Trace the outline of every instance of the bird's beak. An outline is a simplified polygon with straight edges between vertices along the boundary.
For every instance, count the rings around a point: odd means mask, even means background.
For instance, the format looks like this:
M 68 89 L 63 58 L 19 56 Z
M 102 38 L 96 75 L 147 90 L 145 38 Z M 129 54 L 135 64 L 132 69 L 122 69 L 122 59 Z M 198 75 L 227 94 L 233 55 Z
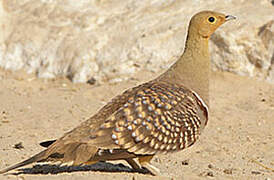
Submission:
M 226 21 L 232 20 L 236 19 L 236 17 L 231 15 L 226 15 L 225 18 Z

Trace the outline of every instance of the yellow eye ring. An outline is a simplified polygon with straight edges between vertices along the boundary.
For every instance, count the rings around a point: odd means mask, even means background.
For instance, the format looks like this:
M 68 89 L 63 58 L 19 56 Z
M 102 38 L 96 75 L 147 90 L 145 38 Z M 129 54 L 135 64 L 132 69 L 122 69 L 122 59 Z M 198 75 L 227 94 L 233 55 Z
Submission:
M 211 16 L 211 17 L 208 18 L 208 22 L 212 24 L 216 22 L 216 18 Z

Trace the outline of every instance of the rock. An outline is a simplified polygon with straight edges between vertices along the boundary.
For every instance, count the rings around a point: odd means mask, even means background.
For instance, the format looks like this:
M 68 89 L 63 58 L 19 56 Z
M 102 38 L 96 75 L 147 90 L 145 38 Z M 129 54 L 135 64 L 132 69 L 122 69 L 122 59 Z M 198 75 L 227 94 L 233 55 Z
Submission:
M 261 79 L 266 79 L 270 81 L 274 82 L 274 41 L 274 20 L 272 20 L 257 29 L 251 29 L 249 25 L 245 24 L 238 28 L 237 31 L 220 31 L 213 35 L 212 39 L 213 45 L 212 51 L 213 67 L 216 70 L 220 70 L 234 72 L 238 74 L 258 77 Z
M 254 76 L 274 82 L 273 51 L 273 13 L 274 9 L 273 2 L 268 0 L 241 1 L 233 0 L 226 1 L 208 0 L 187 0 L 183 1 L 167 0 L 140 1 L 130 0 L 125 1 L 119 0 L 80 0 L 76 2 L 68 0 L 57 0 L 53 1 L 41 0 L 26 0 L 20 1 L 0 0 L 0 67 L 12 70 L 23 69 L 30 73 L 35 73 L 38 77 L 49 78 L 54 78 L 58 76 L 66 76 L 74 82 L 87 82 L 90 78 L 99 83 L 106 81 L 117 82 L 128 78 L 138 71 L 145 69 L 158 72 L 165 69 L 173 63 L 175 59 L 179 57 L 183 50 L 187 24 L 191 16 L 198 11 L 208 9 L 236 15 L 238 20 L 225 25 L 222 30 L 218 30 L 212 39 L 213 69 L 233 72 L 244 75 Z
M 270 59 L 270 65 L 268 69 L 267 80 L 271 81 L 269 82 L 274 82 L 274 20 L 271 21 L 260 28 L 259 36 L 260 36 L 264 45 L 268 52 Z

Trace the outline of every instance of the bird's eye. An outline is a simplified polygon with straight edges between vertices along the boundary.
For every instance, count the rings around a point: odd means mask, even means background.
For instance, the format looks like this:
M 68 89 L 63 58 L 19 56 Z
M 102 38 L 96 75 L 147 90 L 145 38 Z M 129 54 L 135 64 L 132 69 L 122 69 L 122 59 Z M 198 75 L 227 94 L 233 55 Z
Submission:
M 214 23 L 215 22 L 215 18 L 213 17 L 209 17 L 208 20 L 210 23 Z

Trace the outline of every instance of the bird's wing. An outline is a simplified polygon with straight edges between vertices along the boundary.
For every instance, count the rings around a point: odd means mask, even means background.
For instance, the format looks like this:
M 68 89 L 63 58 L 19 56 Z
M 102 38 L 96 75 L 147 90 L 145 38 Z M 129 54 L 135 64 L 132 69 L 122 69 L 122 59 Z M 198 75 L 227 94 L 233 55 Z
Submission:
M 104 149 L 112 146 L 109 144 L 105 144 L 102 138 L 100 138 L 100 134 L 107 134 L 108 139 L 111 144 L 117 145 L 121 148 L 138 155 L 154 154 L 160 152 L 165 153 L 183 149 L 193 144 L 200 134 L 200 127 L 207 117 L 204 117 L 201 112 L 203 111 L 199 104 L 195 95 L 189 90 L 183 87 L 157 81 L 141 87 L 130 96 L 125 104 L 122 106 L 103 123 L 95 134 L 98 138 L 98 142 L 96 138 L 90 139 L 90 143 Z
M 78 132 L 80 137 L 77 142 L 83 142 L 101 149 L 122 149 L 135 154 L 154 154 L 160 152 L 171 152 L 186 148 L 194 143 L 200 133 L 200 127 L 204 117 L 201 117 L 201 108 L 195 96 L 191 91 L 183 87 L 155 81 L 157 82 L 144 84 L 125 93 L 118 97 L 124 99 L 123 103 L 114 103 L 118 100 L 115 98 L 110 104 L 105 106 L 98 114 L 101 118 L 100 113 L 106 115 L 103 121 L 99 121 L 94 117 L 85 123 L 78 129 L 76 128 L 72 133 Z M 69 138 L 70 134 L 67 134 L 64 138 Z M 109 113 L 110 109 L 116 110 Z

